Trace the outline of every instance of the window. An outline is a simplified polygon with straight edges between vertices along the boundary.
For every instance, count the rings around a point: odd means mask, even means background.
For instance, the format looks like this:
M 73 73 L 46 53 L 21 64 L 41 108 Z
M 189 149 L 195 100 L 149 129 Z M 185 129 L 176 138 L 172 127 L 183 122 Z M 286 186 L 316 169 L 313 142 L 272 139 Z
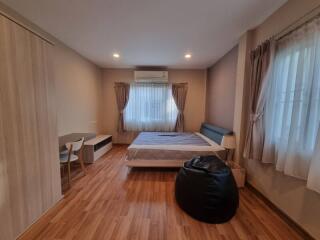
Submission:
M 273 67 L 268 93 L 268 99 L 266 105 L 265 121 L 266 125 L 266 146 L 267 152 L 263 155 L 268 155 L 271 148 L 275 157 L 276 169 L 283 172 L 288 175 L 303 179 L 308 179 L 314 170 L 310 168 L 314 161 L 320 161 L 319 157 L 314 156 L 317 154 L 316 146 L 320 140 L 320 43 L 320 20 L 316 20 L 288 36 L 278 42 Z
M 135 83 L 130 85 L 130 91 L 129 100 L 124 113 L 124 119 L 125 129 L 129 131 L 173 131 L 175 127 L 176 120 L 178 112 L 176 105 L 172 96 L 172 85 L 168 84 L 142 83 Z

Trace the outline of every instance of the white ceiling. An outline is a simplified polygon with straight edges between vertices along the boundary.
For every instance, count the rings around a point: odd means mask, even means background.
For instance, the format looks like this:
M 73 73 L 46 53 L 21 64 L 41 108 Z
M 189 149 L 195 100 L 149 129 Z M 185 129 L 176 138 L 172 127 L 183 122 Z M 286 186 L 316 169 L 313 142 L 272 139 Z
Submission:
M 241 34 L 259 24 L 283 4 L 287 0 L 0 0 L 48 32 L 85 57 L 102 67 L 162 66 L 167 66 L 171 68 L 204 68 L 211 65 L 221 57 L 236 44 Z M 192 60 L 183 59 L 185 52 L 192 52 Z M 113 60 L 112 52 L 119 52 L 121 56 L 119 60 Z

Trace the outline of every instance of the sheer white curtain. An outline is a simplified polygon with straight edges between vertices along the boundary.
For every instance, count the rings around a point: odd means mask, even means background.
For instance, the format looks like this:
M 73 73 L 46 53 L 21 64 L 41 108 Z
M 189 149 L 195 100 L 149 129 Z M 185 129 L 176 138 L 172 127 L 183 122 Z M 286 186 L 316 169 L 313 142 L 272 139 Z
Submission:
M 263 158 L 263 162 L 274 162 L 277 170 L 298 178 L 308 180 L 308 187 L 320 192 L 320 154 L 319 150 L 320 146 L 320 134 L 318 134 L 320 125 L 320 20 L 317 19 L 279 41 L 277 46 L 269 88 L 265 115 L 266 135 Z
M 172 95 L 172 84 L 162 84 L 140 83 L 135 83 L 130 85 L 130 94 L 129 101 L 125 110 L 124 115 L 124 119 L 125 129 L 129 131 L 174 131 L 178 111 Z

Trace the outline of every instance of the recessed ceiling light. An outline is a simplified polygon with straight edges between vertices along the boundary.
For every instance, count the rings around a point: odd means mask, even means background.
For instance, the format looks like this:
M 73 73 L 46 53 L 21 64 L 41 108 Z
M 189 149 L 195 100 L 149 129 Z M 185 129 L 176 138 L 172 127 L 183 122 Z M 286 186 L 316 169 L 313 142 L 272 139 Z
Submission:
M 120 58 L 120 54 L 118 53 L 113 53 L 113 57 L 116 58 Z
M 192 55 L 188 53 L 189 54 L 185 54 L 185 58 L 188 59 L 189 59 L 193 56 Z

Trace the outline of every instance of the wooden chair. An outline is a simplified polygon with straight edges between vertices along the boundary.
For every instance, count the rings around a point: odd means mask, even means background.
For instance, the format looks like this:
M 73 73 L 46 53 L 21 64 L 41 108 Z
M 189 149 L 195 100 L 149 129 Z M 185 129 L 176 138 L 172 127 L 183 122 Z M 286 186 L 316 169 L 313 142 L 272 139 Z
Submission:
M 80 140 L 75 142 L 67 143 L 66 146 L 67 150 L 61 153 L 60 154 L 60 163 L 63 167 L 66 165 L 67 165 L 68 171 L 68 184 L 70 187 L 71 179 L 71 163 L 77 161 L 81 162 L 80 163 L 80 165 L 84 174 L 86 174 L 85 168 L 82 155 L 82 151 L 84 142 L 84 138 L 83 138 Z

